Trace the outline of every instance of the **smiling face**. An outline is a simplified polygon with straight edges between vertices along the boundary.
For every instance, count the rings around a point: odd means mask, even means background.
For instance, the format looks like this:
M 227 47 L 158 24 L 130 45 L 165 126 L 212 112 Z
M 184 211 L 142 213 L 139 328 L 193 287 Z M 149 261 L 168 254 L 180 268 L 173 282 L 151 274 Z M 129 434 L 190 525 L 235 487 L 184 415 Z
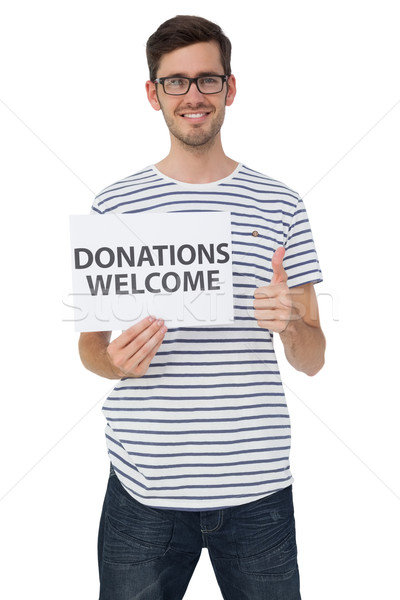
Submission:
M 155 110 L 161 110 L 171 135 L 172 143 L 179 143 L 189 148 L 206 148 L 214 143 L 221 130 L 225 114 L 225 106 L 231 105 L 236 93 L 235 78 L 231 75 L 227 83 L 225 83 L 221 92 L 216 94 L 203 94 L 199 92 L 195 84 L 192 84 L 187 94 L 180 96 L 174 96 L 165 94 L 161 85 L 148 81 L 146 87 L 149 100 Z M 156 77 L 195 77 L 207 75 L 224 75 L 218 44 L 214 42 L 200 42 L 171 52 L 163 56 Z

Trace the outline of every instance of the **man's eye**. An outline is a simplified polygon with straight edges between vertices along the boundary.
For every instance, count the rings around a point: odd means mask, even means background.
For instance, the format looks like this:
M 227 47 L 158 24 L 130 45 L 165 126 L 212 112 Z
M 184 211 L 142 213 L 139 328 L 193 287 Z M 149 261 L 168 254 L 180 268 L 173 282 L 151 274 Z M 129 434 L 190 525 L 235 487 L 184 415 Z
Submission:
M 185 81 L 181 79 L 168 79 L 166 82 L 169 87 L 174 87 L 179 88 L 177 87 L 182 87 L 185 85 Z
M 218 80 L 216 78 L 210 77 L 205 77 L 200 79 L 200 84 L 208 85 L 212 85 L 216 84 Z

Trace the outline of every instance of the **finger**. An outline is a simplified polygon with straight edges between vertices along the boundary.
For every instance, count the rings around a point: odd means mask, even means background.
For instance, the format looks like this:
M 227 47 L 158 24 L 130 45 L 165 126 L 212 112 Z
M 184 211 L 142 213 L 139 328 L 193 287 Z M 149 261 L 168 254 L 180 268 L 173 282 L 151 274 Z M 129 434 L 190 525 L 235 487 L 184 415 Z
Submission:
M 281 245 L 274 253 L 271 262 L 273 271 L 273 275 L 271 281 L 271 285 L 274 285 L 278 283 L 287 282 L 287 275 L 283 267 L 283 260 L 285 253 L 285 248 Z
M 260 298 L 270 299 L 280 296 L 282 291 L 287 292 L 288 289 L 286 283 L 283 282 L 275 284 L 258 288 L 254 292 L 254 298 Z
M 281 321 L 277 320 L 271 321 L 265 321 L 259 320 L 261 321 L 257 321 L 257 325 L 261 328 L 266 329 L 274 333 L 281 333 L 285 331 L 288 325 L 288 321 Z
M 125 354 L 126 360 L 132 357 L 156 335 L 158 334 L 160 330 L 164 327 L 164 322 L 161 318 L 153 323 L 143 331 L 129 343 L 122 350 Z
M 157 353 L 159 349 L 162 344 L 164 337 L 163 337 L 152 350 L 142 361 L 138 366 L 137 369 L 139 375 L 141 375 L 145 373 L 150 365 L 151 362 Z
M 165 334 L 167 330 L 166 326 L 162 326 L 135 354 L 131 358 L 131 360 L 128 360 L 126 364 L 126 370 L 129 372 L 138 367 L 147 357 L 153 353 L 155 348 L 158 348 L 161 344 L 164 338 Z
M 141 332 L 145 330 L 149 327 L 156 321 L 153 315 L 145 318 L 139 322 L 135 324 L 123 332 L 113 341 L 115 347 L 119 349 L 124 347 L 137 337 Z
M 257 288 L 254 292 L 254 297 L 257 298 L 269 298 L 275 294 L 275 293 L 271 288 L 270 290 L 270 286 L 262 286 L 264 287 Z
M 257 310 L 270 310 L 274 309 L 281 308 L 282 304 L 278 298 L 277 297 L 273 298 L 266 298 L 262 297 L 264 298 L 255 299 L 253 302 L 253 308 Z
M 115 340 L 109 345 L 108 350 L 111 360 L 115 367 L 121 370 L 125 373 L 135 361 L 135 355 L 148 341 L 162 329 L 164 323 L 161 319 L 153 323 L 149 326 L 146 325 L 144 330 L 140 334 L 127 344 L 121 346 L 121 341 L 119 340 L 120 347 L 118 347 Z M 140 327 L 136 328 L 132 327 L 131 331 L 140 331 Z M 142 323 L 137 325 L 143 325 Z
M 254 316 L 257 321 L 274 321 L 281 320 L 282 316 L 278 311 L 274 310 L 257 310 L 254 312 Z

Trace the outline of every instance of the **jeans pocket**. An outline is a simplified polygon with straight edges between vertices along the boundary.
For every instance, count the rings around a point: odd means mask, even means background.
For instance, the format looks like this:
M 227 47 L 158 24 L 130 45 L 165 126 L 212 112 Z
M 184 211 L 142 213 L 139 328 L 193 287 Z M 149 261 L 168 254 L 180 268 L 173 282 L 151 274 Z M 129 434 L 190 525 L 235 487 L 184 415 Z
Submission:
M 104 561 L 109 563 L 137 565 L 161 558 L 168 550 L 173 533 L 174 523 L 173 516 L 165 515 L 163 511 L 143 505 L 130 496 L 123 488 L 117 477 L 113 477 L 109 487 L 106 511 L 103 553 Z
M 274 580 L 280 580 L 292 577 L 293 573 L 297 570 L 297 549 L 295 536 L 295 532 L 291 531 L 283 541 L 276 546 L 258 555 L 245 558 L 239 558 L 239 569 L 244 573 L 251 575 L 260 576 L 265 579 Z
M 244 505 L 237 513 L 235 525 L 237 558 L 239 563 L 239 569 L 244 573 L 266 577 L 273 579 L 290 577 L 297 568 L 297 552 L 294 515 L 291 486 L 248 505 Z

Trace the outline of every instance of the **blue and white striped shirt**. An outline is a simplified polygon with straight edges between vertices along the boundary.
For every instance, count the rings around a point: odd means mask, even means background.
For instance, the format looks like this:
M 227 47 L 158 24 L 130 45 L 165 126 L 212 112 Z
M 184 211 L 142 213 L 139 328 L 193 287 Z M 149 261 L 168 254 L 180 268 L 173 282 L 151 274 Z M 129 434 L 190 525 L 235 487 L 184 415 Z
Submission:
M 299 195 L 282 183 L 239 164 L 231 175 L 220 181 L 204 184 L 189 184 L 170 179 L 151 166 L 108 187 L 96 197 L 91 211 L 96 214 L 119 213 L 202 211 L 227 211 L 231 212 L 234 303 L 234 321 L 232 325 L 216 327 L 187 327 L 169 329 L 157 354 L 143 378 L 122 378 L 106 400 L 103 410 L 107 422 L 106 435 L 109 456 L 115 471 L 125 489 L 138 501 L 157 508 L 184 510 L 212 510 L 251 502 L 292 484 L 289 462 L 290 442 L 290 421 L 270 331 L 258 327 L 253 315 L 253 296 L 255 288 L 269 284 L 272 276 L 271 258 L 277 247 L 283 245 L 286 250 L 283 265 L 288 275 L 288 287 L 321 281 L 322 277 L 306 211 Z

